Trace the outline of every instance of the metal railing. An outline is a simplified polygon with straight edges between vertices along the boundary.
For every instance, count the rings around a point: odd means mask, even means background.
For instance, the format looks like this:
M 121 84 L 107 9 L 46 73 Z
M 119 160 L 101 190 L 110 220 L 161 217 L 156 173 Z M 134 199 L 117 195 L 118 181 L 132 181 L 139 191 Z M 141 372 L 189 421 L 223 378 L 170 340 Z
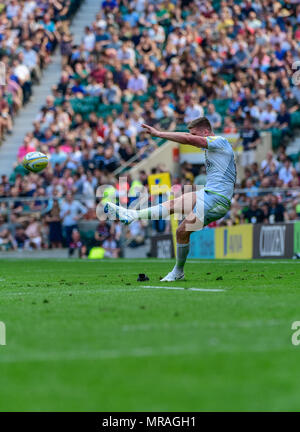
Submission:
M 50 210 L 49 205 L 54 199 L 58 199 L 59 201 L 63 201 L 65 197 L 46 197 L 8 197 L 0 198 L 0 214 L 5 215 L 12 213 L 14 209 L 11 207 L 16 203 L 21 203 L 25 208 L 19 213 L 25 215 L 38 213 L 45 214 L 46 210 Z M 299 197 L 299 204 L 300 202 L 300 187 L 296 187 L 294 188 L 259 188 L 255 189 L 249 188 L 236 188 L 234 193 L 240 195 L 241 204 L 244 202 L 243 198 L 249 197 L 253 198 L 256 197 L 260 200 L 265 195 L 269 194 L 282 196 L 282 202 Z M 75 195 L 73 198 L 83 203 L 91 202 L 92 199 L 95 199 L 95 206 L 99 199 L 99 198 L 82 195 Z M 41 203 L 41 208 L 35 209 L 31 207 L 35 203 Z
M 270 193 L 274 195 L 282 194 L 282 195 L 288 192 L 296 192 L 300 193 L 300 187 L 281 188 L 277 187 L 273 188 L 260 188 L 258 187 L 254 189 L 258 194 L 261 193 L 266 193 L 266 194 Z M 235 194 L 243 194 L 252 193 L 255 191 L 251 188 L 236 188 L 234 191 Z
M 23 197 L 4 197 L 0 198 L 0 203 L 8 203 L 23 202 L 25 203 L 38 201 L 45 202 L 56 199 L 60 200 L 64 200 L 64 196 L 60 197 L 55 197 L 51 196 L 47 197 L 43 196 L 44 197 Z M 283 195 L 289 193 L 298 192 L 300 195 L 300 187 L 282 188 L 258 188 L 254 190 L 259 194 L 261 193 L 266 194 L 278 195 L 279 194 Z M 254 191 L 252 188 L 237 188 L 234 190 L 234 194 L 242 194 L 244 195 L 248 193 L 253 193 Z M 74 199 L 82 202 L 86 202 L 91 201 L 92 197 L 90 196 L 88 197 L 84 195 L 74 195 Z M 97 198 L 95 194 L 94 200 L 95 198 L 95 202 Z

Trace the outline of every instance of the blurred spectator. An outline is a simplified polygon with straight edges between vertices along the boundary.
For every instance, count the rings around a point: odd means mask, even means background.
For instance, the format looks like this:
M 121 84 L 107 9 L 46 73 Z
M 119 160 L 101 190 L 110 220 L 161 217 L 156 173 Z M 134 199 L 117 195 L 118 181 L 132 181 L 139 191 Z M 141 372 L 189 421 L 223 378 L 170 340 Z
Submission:
M 129 225 L 127 234 L 128 242 L 128 246 L 132 248 L 135 248 L 144 244 L 145 238 L 145 230 L 142 221 L 134 221 Z
M 213 104 L 209 104 L 208 107 L 208 111 L 206 115 L 206 116 L 210 122 L 214 129 L 218 129 L 221 127 L 222 121 L 220 114 L 216 112 L 215 106 Z
M 28 240 L 27 240 L 25 245 L 27 245 L 31 249 L 41 249 L 42 243 L 41 227 L 40 222 L 39 222 L 37 217 L 33 216 L 29 219 L 29 223 L 26 229 L 25 230 L 25 235 L 27 236 Z
M 264 222 L 265 216 L 262 209 L 258 207 L 257 199 L 256 198 L 252 198 L 250 205 L 248 209 L 244 211 L 244 216 L 247 222 L 253 224 L 260 223 Z
M 110 234 L 108 238 L 105 239 L 102 245 L 102 246 L 105 250 L 105 257 L 112 258 L 118 258 L 119 256 L 120 250 L 117 245 L 117 243 L 112 234 Z
M 204 114 L 203 108 L 197 103 L 197 99 L 194 95 L 193 97 L 192 95 L 191 100 L 187 107 L 185 111 L 185 115 L 184 119 L 185 123 L 188 123 L 195 119 L 195 118 L 203 116 Z
M 287 213 L 284 207 L 281 203 L 278 202 L 278 200 L 277 196 L 272 196 L 271 199 L 269 210 L 269 221 L 270 223 L 279 222 L 283 222 L 286 220 L 288 220 Z
M 256 151 L 255 151 L 260 141 L 260 136 L 258 131 L 256 130 L 248 119 L 245 119 L 243 127 L 240 132 L 240 138 L 242 142 L 243 147 L 242 160 L 242 166 L 246 166 L 251 165 L 255 161 Z
M 268 103 L 266 109 L 265 109 L 261 112 L 260 119 L 260 125 L 261 129 L 269 129 L 273 127 L 274 127 L 277 119 L 277 115 L 271 103 Z
M 77 229 L 73 229 L 69 246 L 69 257 L 73 257 L 76 252 L 78 253 L 78 258 L 86 258 L 87 256 L 87 250 L 86 246 L 82 242 L 80 233 Z
M 15 239 L 16 245 L 19 251 L 23 250 L 28 243 L 28 241 L 29 237 L 27 235 L 23 226 L 18 226 L 17 228 L 16 226 Z
M 63 240 L 62 231 L 62 226 L 60 214 L 60 208 L 59 203 L 57 199 L 54 199 L 52 208 L 46 217 L 46 222 L 48 223 L 49 227 L 49 242 L 51 247 L 54 248 L 58 248 L 62 247 Z
M 289 186 L 290 183 L 293 179 L 292 169 L 290 161 L 288 159 L 284 162 L 284 166 L 279 170 L 279 179 L 282 180 L 284 186 Z
M 0 216 L 0 248 L 1 250 L 5 250 L 11 248 L 16 248 L 16 243 L 13 237 L 8 225 L 5 220 L 5 219 L 1 214 Z
M 284 138 L 287 134 L 287 136 L 291 136 L 291 116 L 287 109 L 285 104 L 281 102 L 279 113 L 278 113 L 275 125 L 278 128 L 282 131 L 282 138 Z
M 100 243 L 100 246 L 102 246 L 103 242 L 107 239 L 109 238 L 111 230 L 110 225 L 105 221 L 107 220 L 102 220 L 98 225 L 98 226 L 95 233 L 95 240 Z
M 266 159 L 262 161 L 261 165 L 261 169 L 264 175 L 268 175 L 270 174 L 272 169 L 272 165 L 274 165 L 277 170 L 279 164 L 277 160 L 276 160 L 272 151 L 269 151 L 267 154 Z
M 61 220 L 62 218 L 62 225 L 65 235 L 66 240 L 66 244 L 69 246 L 71 239 L 72 233 L 74 229 L 78 229 L 78 221 L 86 214 L 87 210 L 80 202 L 74 199 L 72 193 L 68 192 L 64 201 L 61 206 L 60 215 Z

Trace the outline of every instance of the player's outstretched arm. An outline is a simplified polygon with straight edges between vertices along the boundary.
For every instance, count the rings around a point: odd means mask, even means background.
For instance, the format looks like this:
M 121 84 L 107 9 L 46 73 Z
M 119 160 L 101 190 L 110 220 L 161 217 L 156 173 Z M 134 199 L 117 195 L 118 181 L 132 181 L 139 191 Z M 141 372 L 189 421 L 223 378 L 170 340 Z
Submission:
M 141 125 L 151 136 L 158 137 L 165 139 L 183 144 L 186 144 L 191 145 L 196 147 L 207 148 L 207 141 L 206 137 L 202 137 L 200 136 L 182 132 L 164 132 L 160 131 L 155 128 L 145 124 Z

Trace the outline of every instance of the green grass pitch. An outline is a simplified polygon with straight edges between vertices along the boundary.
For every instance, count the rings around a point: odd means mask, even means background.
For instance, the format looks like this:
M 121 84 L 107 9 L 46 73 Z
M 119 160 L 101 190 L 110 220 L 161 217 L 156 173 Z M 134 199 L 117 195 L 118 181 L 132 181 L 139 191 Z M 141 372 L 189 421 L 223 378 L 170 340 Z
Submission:
M 186 267 L 186 281 L 163 284 L 158 279 L 170 270 L 173 260 L 118 260 L 93 262 L 59 260 L 55 261 L 0 260 L 0 320 L 6 324 L 6 346 L 0 346 L 0 411 L 56 410 L 87 411 L 139 411 L 296 410 L 300 410 L 300 346 L 291 345 L 292 322 L 300 320 L 300 267 L 298 261 L 190 261 Z M 150 278 L 149 282 L 137 282 L 138 273 L 146 273 Z M 178 287 L 198 290 L 172 289 Z

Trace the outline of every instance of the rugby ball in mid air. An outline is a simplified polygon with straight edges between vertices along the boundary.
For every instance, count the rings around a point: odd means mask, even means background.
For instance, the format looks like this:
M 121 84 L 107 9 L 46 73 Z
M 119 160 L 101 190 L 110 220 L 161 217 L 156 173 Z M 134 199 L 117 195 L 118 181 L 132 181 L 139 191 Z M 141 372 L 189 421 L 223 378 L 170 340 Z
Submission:
M 48 163 L 48 157 L 44 154 L 40 152 L 29 152 L 24 158 L 22 164 L 24 168 L 32 172 L 37 173 L 41 172 L 43 170 L 47 167 Z

